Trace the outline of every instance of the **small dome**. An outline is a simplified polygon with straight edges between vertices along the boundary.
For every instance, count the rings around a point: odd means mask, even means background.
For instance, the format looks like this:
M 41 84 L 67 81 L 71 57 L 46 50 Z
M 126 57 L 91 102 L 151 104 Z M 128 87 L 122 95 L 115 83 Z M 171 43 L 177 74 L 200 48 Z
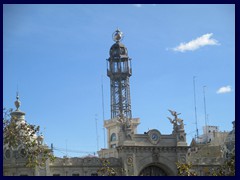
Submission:
M 122 43 L 118 42 L 116 43 L 111 46 L 109 54 L 110 54 L 110 57 L 117 57 L 115 56 L 119 57 L 120 55 L 123 56 L 127 56 L 128 54 L 127 48 L 122 44 Z

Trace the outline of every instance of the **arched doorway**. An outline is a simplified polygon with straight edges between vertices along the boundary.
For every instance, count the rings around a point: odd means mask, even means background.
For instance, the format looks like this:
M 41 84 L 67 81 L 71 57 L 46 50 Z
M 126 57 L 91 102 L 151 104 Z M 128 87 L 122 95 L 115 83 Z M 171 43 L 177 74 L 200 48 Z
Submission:
M 164 170 L 159 167 L 155 165 L 151 165 L 149 166 L 148 166 L 142 170 L 141 171 L 139 174 L 139 176 L 167 176 L 167 174 Z

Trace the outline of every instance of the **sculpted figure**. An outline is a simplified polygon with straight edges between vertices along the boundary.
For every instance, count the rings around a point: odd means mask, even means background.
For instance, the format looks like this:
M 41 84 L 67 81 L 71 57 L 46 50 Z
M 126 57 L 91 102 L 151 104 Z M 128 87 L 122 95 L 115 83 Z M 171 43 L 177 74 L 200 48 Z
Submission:
M 178 119 L 178 115 L 182 114 L 180 113 L 175 112 L 177 111 L 167 110 L 172 114 L 170 115 L 174 116 L 174 119 L 173 119 L 169 117 L 166 117 L 169 119 L 170 123 L 174 124 L 173 125 L 173 128 L 176 133 L 179 129 L 184 129 L 184 127 L 183 120 L 179 118 Z
M 183 120 L 179 118 L 178 117 L 177 122 L 179 123 L 178 127 L 179 125 L 179 129 L 184 129 L 184 127 Z

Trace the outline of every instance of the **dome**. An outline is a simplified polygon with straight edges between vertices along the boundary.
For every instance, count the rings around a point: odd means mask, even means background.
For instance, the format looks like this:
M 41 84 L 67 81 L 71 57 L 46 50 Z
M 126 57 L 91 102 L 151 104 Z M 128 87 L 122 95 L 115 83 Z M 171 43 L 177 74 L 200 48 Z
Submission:
M 115 57 L 124 56 L 128 56 L 127 48 L 122 44 L 122 43 L 118 42 L 116 43 L 111 46 L 109 54 L 110 54 L 110 57 Z

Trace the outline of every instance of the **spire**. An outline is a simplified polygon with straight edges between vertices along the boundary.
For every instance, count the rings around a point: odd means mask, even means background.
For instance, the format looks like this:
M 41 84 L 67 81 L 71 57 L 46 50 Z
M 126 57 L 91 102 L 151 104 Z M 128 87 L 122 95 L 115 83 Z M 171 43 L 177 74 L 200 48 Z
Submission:
M 21 104 L 20 100 L 19 99 L 19 95 L 17 90 L 16 99 L 16 100 L 14 104 L 15 104 L 16 110 L 12 112 L 11 112 L 10 116 L 11 114 L 11 119 L 16 122 L 25 122 L 25 113 L 20 110 L 19 108 Z
M 19 106 L 20 108 L 21 102 L 19 100 L 19 95 L 17 90 L 16 100 L 17 99 L 15 102 L 15 107 L 17 108 L 16 111 L 19 111 Z

